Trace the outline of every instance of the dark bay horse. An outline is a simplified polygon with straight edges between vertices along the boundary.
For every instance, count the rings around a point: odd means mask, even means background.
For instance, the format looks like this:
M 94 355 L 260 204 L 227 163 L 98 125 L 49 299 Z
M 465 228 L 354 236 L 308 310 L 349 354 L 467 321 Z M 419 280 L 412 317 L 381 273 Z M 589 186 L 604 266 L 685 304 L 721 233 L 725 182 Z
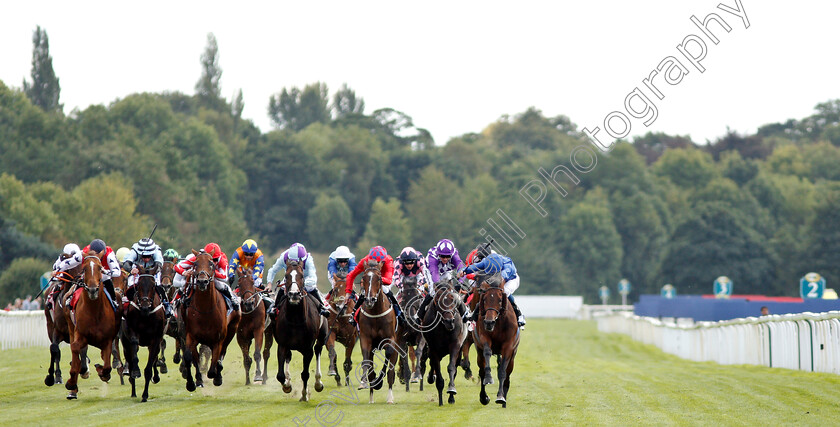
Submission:
M 197 349 L 199 343 L 207 345 L 213 350 L 210 365 L 206 376 L 213 379 L 214 386 L 222 385 L 222 364 L 228 346 L 233 338 L 240 319 L 240 311 L 233 310 L 227 315 L 227 306 L 221 293 L 215 289 L 215 274 L 216 266 L 210 254 L 193 250 L 195 261 L 191 275 L 193 294 L 189 303 L 182 305 L 179 311 L 183 319 L 185 341 L 182 374 L 187 381 L 186 389 L 191 392 L 197 388 L 193 377 L 191 368 L 196 367 L 196 377 L 198 382 L 202 382 L 199 367 L 199 354 Z
M 170 260 L 167 260 L 162 263 L 161 270 L 160 281 L 165 291 L 168 300 L 172 301 L 177 289 L 172 286 L 175 277 L 174 262 Z M 165 329 L 165 334 L 175 338 L 175 352 L 172 359 L 175 364 L 180 363 L 181 341 L 182 337 L 180 332 L 183 328 L 178 317 L 173 316 L 168 319 Z M 168 370 L 165 357 L 166 343 L 165 337 L 161 341 L 160 350 L 160 354 L 156 365 L 160 368 L 160 372 L 166 374 Z
M 64 272 L 57 274 L 51 286 L 45 292 L 48 296 L 56 285 L 61 288 L 50 308 L 45 308 L 47 331 L 50 342 L 50 365 L 44 381 L 47 386 L 62 383 L 60 364 L 61 354 L 59 346 L 61 342 L 71 343 L 70 330 L 64 312 L 65 297 L 70 289 L 78 282 L 81 271 L 81 265 Z M 89 375 L 86 355 L 87 347 L 82 350 L 81 362 L 82 360 L 81 376 L 86 379 Z
M 246 385 L 250 385 L 250 371 L 252 360 L 250 353 L 251 341 L 255 342 L 253 359 L 256 363 L 254 382 L 264 381 L 264 376 L 261 370 L 261 353 L 263 345 L 266 315 L 266 311 L 260 293 L 254 284 L 253 269 L 237 268 L 238 284 L 237 292 L 241 299 L 241 318 L 237 330 L 236 338 L 243 355 L 243 361 L 246 377 Z
M 484 406 L 490 402 L 485 390 L 485 386 L 491 383 L 492 379 L 489 363 L 492 355 L 499 355 L 498 368 L 499 389 L 496 398 L 496 402 L 506 408 L 506 399 L 510 384 L 510 376 L 514 367 L 514 362 L 520 339 L 520 331 L 514 311 L 511 307 L 503 288 L 504 282 L 499 275 L 494 275 L 482 282 L 477 289 L 480 298 L 477 307 L 479 315 L 477 324 L 472 334 L 477 353 L 477 360 L 481 381 L 480 401 Z
M 317 303 L 305 292 L 303 277 L 303 265 L 296 261 L 289 261 L 286 266 L 285 283 L 285 295 L 278 304 L 278 310 L 274 324 L 274 337 L 277 344 L 278 369 L 277 380 L 282 384 L 284 393 L 290 393 L 292 389 L 288 369 L 291 358 L 291 350 L 298 351 L 303 356 L 303 368 L 301 375 L 303 386 L 300 401 L 309 401 L 309 395 L 307 384 L 309 377 L 309 367 L 314 353 L 316 360 L 316 378 L 314 387 L 317 392 L 321 392 L 324 387 L 321 381 L 320 355 L 329 333 L 327 321 L 319 313 Z
M 420 390 L 423 390 L 421 366 L 417 363 L 424 350 L 424 342 L 419 325 L 414 325 L 406 322 L 398 327 L 397 334 L 397 343 L 402 351 L 399 360 L 398 378 L 406 385 L 406 392 L 410 390 L 410 382 L 420 382 Z M 417 287 L 417 276 L 403 277 L 403 286 L 399 295 L 400 307 L 408 320 L 413 318 L 424 298 Z M 409 369 L 408 361 L 410 357 L 411 369 Z M 408 357 L 402 353 L 408 353 Z
M 160 344 L 164 336 L 165 318 L 162 302 L 155 288 L 156 284 L 155 277 L 140 266 L 138 280 L 134 287 L 135 291 L 133 298 L 125 315 L 125 320 L 122 332 L 122 342 L 125 355 L 125 359 L 129 369 L 129 376 L 132 390 L 131 397 L 136 397 L 135 379 L 140 377 L 138 354 L 139 346 L 148 347 L 148 359 L 144 370 L 145 384 L 141 402 L 147 402 L 150 381 L 159 382 L 158 368 L 156 363 Z
M 369 388 L 370 392 L 369 404 L 374 402 L 373 396 L 374 390 L 381 389 L 384 375 L 387 368 L 388 390 L 386 403 L 394 404 L 393 386 L 399 349 L 396 334 L 396 315 L 390 302 L 382 291 L 381 264 L 372 260 L 367 262 L 361 282 L 362 288 L 366 296 L 365 301 L 359 311 L 358 322 L 360 333 L 360 342 L 363 360 L 362 365 L 362 382 L 358 389 Z M 384 350 L 385 358 L 381 372 L 377 377 L 373 370 L 373 350 Z
M 107 383 L 110 379 L 112 344 L 117 335 L 119 328 L 120 313 L 115 311 L 102 285 L 102 267 L 99 259 L 93 251 L 87 251 L 82 263 L 82 285 L 81 294 L 76 304 L 74 312 L 65 311 L 67 323 L 70 329 L 72 358 L 70 373 L 70 378 L 65 385 L 65 389 L 69 390 L 68 399 L 76 399 L 78 392 L 77 382 L 81 367 L 82 350 L 89 345 L 99 348 L 104 366 L 96 364 L 95 367 L 101 380 Z
M 349 320 L 355 310 L 355 301 L 346 295 L 346 272 L 338 272 L 333 276 L 334 281 L 329 300 L 329 336 L 326 343 L 329 355 L 330 367 L 327 375 L 335 377 L 337 385 L 341 386 L 341 377 L 337 370 L 337 355 L 335 349 L 335 341 L 340 342 L 345 348 L 345 356 L 343 366 L 345 374 L 345 385 L 349 385 L 349 378 L 352 367 L 352 354 L 358 335 L 356 328 L 350 324 Z
M 443 405 L 442 393 L 444 382 L 441 369 L 441 359 L 445 356 L 449 356 L 448 372 L 449 382 L 447 393 L 449 394 L 448 403 L 453 404 L 457 393 L 454 383 L 461 346 L 467 333 L 457 306 L 462 304 L 459 294 L 452 286 L 451 281 L 443 281 L 435 284 L 435 296 L 423 320 L 423 325 L 430 325 L 429 329 L 424 328 L 423 334 L 429 353 L 431 372 L 434 376 L 439 399 L 439 406 Z M 432 374 L 429 378 L 431 384 Z

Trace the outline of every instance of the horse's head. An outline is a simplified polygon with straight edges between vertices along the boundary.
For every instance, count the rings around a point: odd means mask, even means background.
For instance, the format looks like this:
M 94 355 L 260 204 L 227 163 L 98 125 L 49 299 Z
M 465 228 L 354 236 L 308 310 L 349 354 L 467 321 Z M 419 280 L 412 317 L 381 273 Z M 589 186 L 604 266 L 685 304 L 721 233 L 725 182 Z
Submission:
M 135 286 L 134 302 L 139 308 L 143 315 L 148 315 L 155 305 L 154 303 L 157 296 L 156 288 L 155 276 L 151 274 L 144 268 L 140 267 L 138 280 Z
M 168 290 L 172 285 L 174 279 L 175 273 L 175 261 L 168 260 L 164 261 L 161 267 L 161 273 L 160 280 L 161 284 L 164 288 Z
M 215 271 L 216 267 L 211 255 L 203 250 L 199 251 L 193 250 L 193 254 L 195 255 L 195 259 L 192 274 L 192 278 L 197 286 L 198 291 L 203 292 L 207 290 L 211 282 L 214 282 Z
M 402 279 L 402 288 L 401 292 L 402 296 L 402 301 L 410 301 L 415 298 L 419 296 L 420 292 L 417 286 L 417 276 L 407 276 Z
M 289 260 L 286 265 L 285 283 L 288 300 L 290 304 L 297 305 L 301 303 L 302 298 L 305 294 L 304 283 L 303 264 L 296 260 Z
M 435 287 L 436 293 L 433 301 L 433 305 L 437 311 L 441 316 L 441 321 L 447 331 L 452 331 L 455 327 L 455 323 L 458 305 L 460 301 L 458 295 L 448 283 L 449 282 L 438 282 Z
M 369 260 L 366 264 L 366 268 L 362 277 L 361 284 L 362 288 L 365 293 L 365 305 L 368 309 L 372 309 L 376 303 L 381 292 L 381 264 L 373 260 Z
M 333 279 L 334 283 L 332 289 L 330 293 L 330 303 L 336 306 L 340 306 L 344 304 L 346 300 L 346 279 L 347 273 L 339 271 L 333 275 Z
M 91 300 L 95 300 L 99 297 L 98 293 L 102 279 L 102 268 L 100 258 L 92 251 L 87 251 L 82 263 L 82 284 Z
M 498 319 L 505 310 L 507 301 L 507 297 L 504 292 L 503 283 L 500 276 L 495 275 L 484 280 L 478 290 L 480 297 L 479 310 L 483 315 L 485 328 L 488 332 L 492 332 Z
M 242 299 L 243 308 L 244 312 L 249 312 L 253 311 L 257 303 L 261 301 L 254 283 L 253 270 L 249 268 L 245 268 L 241 266 L 237 268 L 237 287 L 239 291 L 239 294 Z

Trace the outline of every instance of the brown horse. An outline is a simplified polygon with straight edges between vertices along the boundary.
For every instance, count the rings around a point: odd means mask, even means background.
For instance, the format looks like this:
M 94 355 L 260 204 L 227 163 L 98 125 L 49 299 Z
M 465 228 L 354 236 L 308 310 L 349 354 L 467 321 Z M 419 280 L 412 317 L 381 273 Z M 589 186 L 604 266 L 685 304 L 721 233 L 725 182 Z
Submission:
M 514 310 L 510 309 L 508 299 L 503 289 L 504 282 L 499 275 L 494 275 L 482 282 L 477 290 L 480 297 L 477 308 L 479 315 L 476 327 L 473 332 L 473 337 L 477 353 L 477 361 L 482 381 L 481 385 L 480 402 L 484 405 L 489 404 L 489 398 L 486 393 L 485 386 L 491 383 L 492 377 L 489 363 L 493 354 L 499 355 L 498 366 L 499 389 L 496 398 L 496 402 L 506 408 L 506 399 L 510 384 L 510 376 L 514 367 L 514 362 L 520 339 L 520 331 Z
M 334 281 L 329 300 L 329 337 L 326 343 L 329 355 L 330 367 L 327 375 L 335 377 L 337 385 L 341 387 L 341 377 L 337 370 L 337 357 L 335 349 L 335 341 L 340 342 L 345 348 L 345 356 L 343 366 L 345 374 L 345 385 L 349 385 L 349 376 L 352 369 L 352 354 L 358 335 L 356 328 L 348 321 L 355 309 L 355 301 L 346 295 L 346 272 L 338 272 L 333 277 Z M 341 306 L 345 307 L 342 312 Z
M 96 364 L 95 367 L 101 380 L 107 383 L 110 379 L 112 343 L 117 335 L 119 328 L 120 313 L 114 309 L 102 285 L 102 267 L 99 259 L 93 251 L 87 251 L 82 263 L 82 286 L 81 293 L 74 312 L 65 311 L 65 317 L 70 328 L 72 357 L 70 377 L 64 387 L 69 390 L 68 399 L 76 399 L 78 392 L 77 382 L 81 367 L 81 354 L 84 347 L 91 345 L 100 349 L 104 366 Z
M 161 270 L 160 281 L 166 293 L 167 299 L 171 302 L 177 289 L 172 286 L 175 276 L 174 261 L 167 260 L 162 263 Z M 168 319 L 165 329 L 165 334 L 175 338 L 175 353 L 172 361 L 176 364 L 180 363 L 181 341 L 181 331 L 180 322 L 177 317 L 173 316 Z M 160 350 L 160 354 L 156 365 L 160 368 L 160 372 L 166 374 L 168 370 L 165 357 L 166 343 L 165 337 L 161 341 Z
M 286 266 L 285 283 L 285 294 L 278 303 L 278 311 L 274 323 L 274 337 L 277 343 L 278 370 L 277 379 L 283 386 L 284 393 L 290 393 L 292 389 L 288 371 L 292 350 L 300 352 L 303 358 L 303 369 L 301 373 L 301 377 L 303 384 L 302 395 L 300 401 L 309 401 L 309 394 L 307 384 L 309 377 L 309 365 L 314 354 L 316 358 L 316 379 L 314 389 L 320 393 L 324 387 L 321 381 L 320 355 L 329 333 L 327 322 L 323 319 L 318 310 L 318 304 L 305 292 L 303 278 L 303 265 L 296 261 L 289 261 Z
M 399 349 L 396 338 L 396 315 L 390 302 L 382 291 L 381 264 L 371 259 L 365 266 L 365 270 L 362 278 L 361 285 L 366 297 L 364 304 L 360 307 L 358 323 L 360 332 L 360 342 L 363 360 L 362 365 L 362 382 L 358 389 L 370 388 L 370 403 L 374 402 L 373 396 L 374 390 L 381 389 L 384 375 L 387 368 L 388 390 L 386 403 L 394 404 L 393 386 Z M 374 350 L 384 350 L 386 360 L 378 377 L 373 371 L 373 354 Z
M 448 403 L 453 404 L 457 393 L 454 382 L 461 347 L 467 332 L 458 309 L 462 303 L 457 291 L 453 287 L 451 281 L 441 281 L 435 285 L 435 295 L 433 301 L 424 317 L 423 324 L 429 326 L 428 330 L 424 327 L 423 335 L 429 350 L 429 358 L 431 369 L 429 384 L 434 376 L 439 398 L 439 406 L 443 405 L 442 393 L 444 382 L 440 364 L 443 357 L 449 355 L 448 369 L 449 381 L 447 392 L 449 394 Z
M 242 300 L 241 305 L 241 319 L 238 326 L 236 338 L 243 355 L 243 361 L 246 377 L 246 385 L 250 385 L 250 371 L 252 360 L 249 354 L 252 340 L 255 344 L 253 360 L 256 364 L 254 382 L 263 381 L 264 377 L 261 371 L 261 352 L 263 345 L 265 327 L 266 311 L 259 290 L 254 286 L 253 269 L 239 267 L 237 271 L 238 281 L 238 294 Z
M 64 313 L 64 301 L 69 289 L 74 289 L 81 273 L 81 265 L 64 272 L 57 274 L 52 284 L 45 292 L 48 296 L 56 285 L 61 287 L 50 308 L 45 308 L 47 331 L 50 342 L 50 354 L 51 358 L 47 376 L 44 381 L 47 386 L 62 383 L 60 364 L 61 354 L 59 346 L 61 342 L 71 343 L 70 331 Z M 88 348 L 84 347 L 82 358 L 81 376 L 85 379 L 89 376 L 86 353 Z
M 133 298 L 125 315 L 125 320 L 122 332 L 122 339 L 125 357 L 129 370 L 129 375 L 132 391 L 131 397 L 136 397 L 135 379 L 140 377 L 139 361 L 137 354 L 140 346 L 148 347 L 148 359 L 144 370 L 145 384 L 141 402 L 147 402 L 150 379 L 156 383 L 160 380 L 156 363 L 159 347 L 164 335 L 165 319 L 162 302 L 156 290 L 156 284 L 155 275 L 149 273 L 144 268 L 140 267 L 138 280 L 134 287 L 135 291 Z
M 190 301 L 181 306 L 179 311 L 184 323 L 185 337 L 184 356 L 182 366 L 182 375 L 187 380 L 186 389 L 191 392 L 196 389 L 196 382 L 193 378 L 192 371 L 193 365 L 196 369 L 197 382 L 202 382 L 199 370 L 199 362 L 198 343 L 205 344 L 212 348 L 212 357 L 207 374 L 207 378 L 212 378 L 214 386 L 220 386 L 222 382 L 223 361 L 228 346 L 233 338 L 240 319 L 240 312 L 233 309 L 229 315 L 222 294 L 215 289 L 215 274 L 216 266 L 210 254 L 193 250 L 195 258 L 193 271 L 191 275 L 193 294 Z

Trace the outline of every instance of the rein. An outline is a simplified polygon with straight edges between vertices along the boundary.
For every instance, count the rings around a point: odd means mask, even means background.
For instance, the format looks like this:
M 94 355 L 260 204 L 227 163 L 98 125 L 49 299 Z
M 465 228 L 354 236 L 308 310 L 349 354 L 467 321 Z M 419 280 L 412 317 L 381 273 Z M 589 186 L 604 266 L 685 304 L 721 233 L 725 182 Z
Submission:
M 135 302 L 139 296 L 139 292 L 135 292 L 135 294 L 130 304 L 133 307 L 142 312 L 141 307 Z M 148 314 L 152 314 L 163 308 L 162 301 Z M 142 274 L 138 276 L 138 283 L 140 278 L 145 277 L 150 277 L 154 280 L 155 275 L 146 274 Z M 134 285 L 137 286 L 137 284 Z

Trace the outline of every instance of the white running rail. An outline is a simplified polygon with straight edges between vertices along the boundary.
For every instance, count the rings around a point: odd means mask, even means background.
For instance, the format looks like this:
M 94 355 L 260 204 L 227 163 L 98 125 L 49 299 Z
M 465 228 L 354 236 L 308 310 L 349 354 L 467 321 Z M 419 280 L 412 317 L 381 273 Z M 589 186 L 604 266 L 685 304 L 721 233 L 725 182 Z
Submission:
M 43 310 L 36 310 L 34 311 L 0 311 L 0 350 L 37 346 L 48 347 L 50 343 L 47 335 L 45 314 Z
M 722 364 L 746 364 L 840 374 L 840 310 L 824 313 L 807 313 L 765 316 L 760 318 L 747 318 L 716 322 L 701 322 L 686 325 L 684 321 L 664 321 L 654 318 L 636 316 L 631 313 L 617 313 L 597 318 L 598 329 L 602 332 L 627 334 L 637 341 L 654 345 L 666 352 L 692 361 L 712 361 Z

